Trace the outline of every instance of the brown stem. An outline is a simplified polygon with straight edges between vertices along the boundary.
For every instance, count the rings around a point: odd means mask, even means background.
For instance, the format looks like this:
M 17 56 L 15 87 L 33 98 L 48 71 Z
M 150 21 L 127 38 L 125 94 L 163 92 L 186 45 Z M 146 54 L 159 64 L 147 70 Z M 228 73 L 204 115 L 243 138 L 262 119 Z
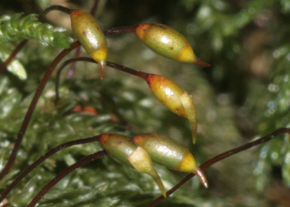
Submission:
M 148 76 L 150 75 L 150 74 L 143 72 L 132 69 L 118 64 L 110 62 L 107 62 L 107 66 L 109 66 L 122 71 L 130 74 L 133 75 L 137 76 L 145 80 L 146 81 Z
M 105 31 L 105 33 L 104 31 L 105 36 L 109 36 L 114 35 L 126 33 L 135 33 L 135 29 L 139 26 L 137 25 L 133 25 L 131 26 L 119 27 L 110 29 Z
M 98 64 L 97 63 L 94 59 L 86 57 L 80 57 L 76 58 L 72 58 L 62 63 L 62 64 L 58 70 L 56 75 L 55 84 L 55 89 L 56 95 L 54 103 L 56 106 L 59 100 L 59 88 L 60 76 L 62 71 L 65 67 L 67 65 L 73 62 L 82 61 L 84 61 L 94 63 Z M 140 71 L 137 71 L 130 68 L 110 62 L 106 61 L 107 66 L 108 66 L 112 67 L 118 70 L 120 70 L 139 77 L 145 80 L 146 81 L 148 76 L 151 75 Z
M 84 165 L 105 155 L 107 155 L 107 152 L 104 150 L 97 152 L 86 157 L 75 163 L 64 170 L 48 183 L 33 199 L 29 204 L 28 207 L 32 207 L 35 206 L 40 199 L 56 184 L 63 178 L 67 175 L 72 172 L 76 169 L 83 166 Z
M 24 40 L 20 42 L 17 46 L 12 52 L 9 56 L 5 61 L 4 63 L 0 65 L 0 73 L 2 72 L 13 59 L 21 49 L 25 46 L 28 41 L 29 40 Z
M 56 10 L 61 11 L 70 15 L 73 10 L 73 9 L 68 8 L 60 5 L 53 5 L 51 6 L 50 6 L 44 10 L 39 14 L 39 19 L 42 20 L 43 20 L 44 16 L 48 13 L 53 10 Z
M 87 138 L 74 140 L 72 141 L 67 142 L 55 147 L 47 152 L 22 172 L 5 190 L 1 195 L 0 200 L 0 204 L 16 185 L 27 175 L 40 164 L 48 158 L 57 152 L 65 148 L 76 145 L 89 143 L 99 141 L 100 135 L 99 136 L 95 136 Z
M 136 28 L 139 25 L 135 25 L 131 26 L 114 28 L 104 31 L 105 36 L 109 36 L 126 33 L 130 33 L 128 32 L 134 33 Z M 0 73 L 2 72 L 13 59 L 21 49 L 25 46 L 28 41 L 29 40 L 22 40 L 24 41 L 20 42 L 10 55 L 8 59 L 2 64 L 0 66 Z M 39 15 L 39 19 L 42 20 L 47 13 L 53 10 L 59 10 L 69 14 L 71 13 L 72 9 L 67 8 L 59 5 L 52 5 L 46 9 Z
M 35 108 L 38 100 L 49 78 L 51 74 L 54 70 L 56 66 L 63 58 L 65 56 L 72 50 L 81 44 L 77 41 L 73 43 L 72 43 L 70 48 L 69 49 L 65 49 L 56 57 L 47 70 L 40 83 L 34 96 L 27 112 L 23 121 L 19 132 L 15 143 L 11 154 L 7 163 L 2 171 L 1 170 L 0 176 L 0 180 L 6 175 L 8 171 L 11 167 L 15 159 L 23 138 L 32 115 Z
M 99 2 L 99 0 L 95 0 L 94 3 L 93 7 L 91 9 L 90 13 L 93 17 L 94 16 L 97 10 Z
M 209 167 L 217 162 L 235 154 L 266 142 L 281 134 L 288 133 L 290 133 L 290 128 L 280 128 L 269 134 L 259 139 L 243 145 L 241 146 L 225 152 L 214 157 L 204 163 L 200 166 L 200 169 L 203 170 Z M 193 177 L 196 175 L 192 173 L 188 175 L 175 186 L 167 192 L 167 196 L 168 196 L 174 192 Z M 161 202 L 164 198 L 162 195 L 155 200 L 146 207 L 152 207 Z
M 27 112 L 24 119 L 19 132 L 14 146 L 11 154 L 6 165 L 0 173 L 0 180 L 6 175 L 8 171 L 11 167 L 12 166 L 15 159 L 23 138 L 32 115 L 39 98 L 51 74 L 54 70 L 56 66 L 63 58 L 65 56 L 72 50 L 79 46 L 80 46 L 80 41 L 75 41 L 77 42 L 72 43 L 70 48 L 69 49 L 65 49 L 56 57 L 47 70 L 42 80 L 39 85 Z M 105 31 L 106 35 L 113 35 L 112 33 Z

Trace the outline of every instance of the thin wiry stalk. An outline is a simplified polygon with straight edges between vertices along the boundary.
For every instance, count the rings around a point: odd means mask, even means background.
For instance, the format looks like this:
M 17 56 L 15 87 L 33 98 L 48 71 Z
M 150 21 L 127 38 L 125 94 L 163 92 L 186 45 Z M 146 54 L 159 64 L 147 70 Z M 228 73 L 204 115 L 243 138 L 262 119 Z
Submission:
M 103 156 L 107 155 L 107 152 L 104 150 L 97 152 L 86 157 L 82 159 L 70 166 L 64 170 L 48 183 L 34 198 L 29 204 L 28 207 L 32 207 L 36 205 L 41 198 L 55 185 L 63 178 L 67 175 L 72 172 L 76 169 L 97 159 Z
M 72 141 L 67 142 L 55 147 L 54 148 L 50 150 L 38 159 L 21 173 L 5 190 L 1 195 L 0 200 L 0 204 L 16 185 L 29 173 L 44 161 L 51 156 L 57 152 L 65 148 L 76 145 L 89 143 L 99 141 L 100 135 L 99 136 L 95 136 L 87 138 L 74 140 Z
M 290 128 L 280 128 L 269 134 L 261 138 L 251 142 L 225 152 L 218 155 L 212 158 L 201 165 L 200 168 L 202 171 L 214 164 L 226 158 L 243 151 L 266 142 L 281 134 L 290 133 Z M 31 202 L 28 206 L 33 206 L 55 185 L 63 178 L 70 173 L 76 169 L 90 162 L 91 161 L 107 154 L 105 150 L 95 153 L 87 157 L 86 157 L 72 165 L 63 171 L 47 184 L 37 195 Z M 15 186 L 25 175 L 22 177 L 23 173 L 27 174 L 28 173 L 44 160 L 46 156 L 50 156 L 56 152 L 64 148 L 64 147 L 68 147 L 77 144 L 87 143 L 95 141 L 99 141 L 100 136 L 93 137 L 72 141 L 63 144 L 56 147 L 48 152 L 29 167 L 17 178 L 18 182 L 14 184 L 15 180 L 6 190 L 3 200 L 7 194 L 11 191 L 10 187 L 11 185 Z M 167 196 L 168 196 L 178 189 L 193 177 L 196 175 L 192 173 L 187 176 L 175 186 L 167 192 Z M 153 207 L 165 198 L 161 196 L 155 200 L 146 207 Z M 10 190 L 8 193 L 6 193 L 8 189 Z
M 136 28 L 140 25 L 133 25 L 131 26 L 119 27 L 110 29 L 104 32 L 105 36 L 110 35 L 116 35 L 126 33 L 134 33 Z
M 65 49 L 56 57 L 47 70 L 40 83 L 34 96 L 27 112 L 23 121 L 16 140 L 11 154 L 9 158 L 7 163 L 3 169 L 0 174 L 0 180 L 6 175 L 13 164 L 22 141 L 23 137 L 25 133 L 35 108 L 39 98 L 47 82 L 50 77 L 56 66 L 67 54 L 81 44 L 77 41 L 73 43 L 72 43 L 70 48 L 69 49 Z
M 5 61 L 5 62 L 0 65 L 0 73 L 5 69 L 17 54 L 26 44 L 28 41 L 29 40 L 24 40 L 20 42 L 17 46 L 12 52 L 9 56 Z
M 132 25 L 134 26 L 130 26 L 114 28 L 104 31 L 105 36 L 109 36 L 114 35 L 126 33 L 134 33 L 136 28 L 139 25 Z M 23 41 L 19 43 L 10 55 L 3 64 L 0 65 L 0 73 L 9 65 L 14 58 L 21 49 L 27 44 L 28 40 L 23 40 Z M 39 14 L 39 20 L 42 21 L 43 21 L 45 15 L 51 11 L 56 10 L 58 10 L 66 13 L 69 14 L 73 11 L 73 9 L 67 8 L 60 5 L 52 5 Z M 91 14 L 94 15 L 98 5 L 98 0 L 96 0 L 94 5 L 92 9 L 91 10 Z
M 39 18 L 42 19 L 45 15 L 51 11 L 56 10 L 61 11 L 70 15 L 73 10 L 73 9 L 68 8 L 60 5 L 54 5 L 50 6 L 40 13 Z
M 11 154 L 6 165 L 0 173 L 0 180 L 6 175 L 13 164 L 22 141 L 23 137 L 25 133 L 30 120 L 39 98 L 50 76 L 59 62 L 72 50 L 79 46 L 80 46 L 80 41 L 75 41 L 77 42 L 72 43 L 70 48 L 69 49 L 65 49 L 56 57 L 47 70 L 42 80 L 39 85 L 31 103 L 23 121 L 14 146 Z M 115 32 L 111 32 L 108 30 L 104 32 L 106 36 L 114 35 L 117 33 Z M 126 32 L 128 32 L 125 30 L 119 30 L 119 34 Z
M 80 57 L 76 58 L 72 58 L 62 63 L 62 64 L 58 70 L 56 75 L 55 84 L 55 89 L 56 95 L 55 100 L 55 104 L 56 106 L 59 100 L 59 87 L 60 77 L 61 73 L 65 67 L 66 66 L 71 63 L 74 62 L 80 61 L 84 61 L 98 64 L 97 63 L 94 59 L 86 57 Z M 137 76 L 145 80 L 145 82 L 147 78 L 150 74 L 135 70 L 118 64 L 107 61 L 107 63 L 106 61 L 107 66 L 114 68 L 121 71 L 129 73 L 129 74 Z
M 97 10 L 99 2 L 99 0 L 95 0 L 94 3 L 93 7 L 91 9 L 90 14 L 94 16 Z
M 226 158 L 243 151 L 248 149 L 266 142 L 281 134 L 288 133 L 290 133 L 290 128 L 279 128 L 273 132 L 261 138 L 251 142 L 225 152 L 218 155 L 203 163 L 200 167 L 202 171 L 207 168 L 216 163 Z M 174 192 L 193 177 L 196 175 L 192 173 L 188 175 L 176 185 L 171 189 L 167 192 L 167 196 L 168 196 Z M 162 195 L 155 200 L 146 207 L 152 207 L 161 202 L 164 198 Z

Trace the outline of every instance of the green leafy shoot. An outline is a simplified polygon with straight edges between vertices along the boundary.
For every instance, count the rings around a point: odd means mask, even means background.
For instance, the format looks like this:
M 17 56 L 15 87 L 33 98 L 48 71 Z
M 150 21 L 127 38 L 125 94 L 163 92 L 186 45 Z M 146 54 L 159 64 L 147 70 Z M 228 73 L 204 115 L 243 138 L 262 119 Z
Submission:
M 50 24 L 44 23 L 39 22 L 37 14 L 31 14 L 23 17 L 23 13 L 16 13 L 10 17 L 8 16 L 4 16 L 0 17 L 0 44 L 12 41 L 20 41 L 24 39 L 35 39 L 45 46 L 49 46 L 61 48 L 70 48 L 70 43 L 74 40 L 64 33 L 65 29 L 58 27 L 54 27 Z

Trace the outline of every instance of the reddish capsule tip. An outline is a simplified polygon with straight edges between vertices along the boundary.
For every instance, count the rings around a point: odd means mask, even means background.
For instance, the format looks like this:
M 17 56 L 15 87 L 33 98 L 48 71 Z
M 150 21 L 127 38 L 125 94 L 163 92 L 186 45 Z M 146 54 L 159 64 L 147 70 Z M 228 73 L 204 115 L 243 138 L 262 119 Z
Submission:
M 195 64 L 202 67 L 210 67 L 210 64 L 207 63 L 198 58 L 197 58 L 195 62 L 193 63 Z
M 110 136 L 110 134 L 102 134 L 100 138 L 100 143 L 103 145 L 105 145 L 107 141 L 107 140 Z
M 80 15 L 82 11 L 80 10 L 74 10 L 71 12 L 71 16 L 76 16 Z
M 134 142 L 139 145 L 141 144 L 142 140 L 142 136 L 138 135 L 140 136 L 136 136 L 132 138 L 133 142 Z
M 208 184 L 207 180 L 205 176 L 199 167 L 194 173 L 195 174 L 196 174 L 206 189 L 207 187 L 208 189 Z
M 154 79 L 156 78 L 156 75 L 155 74 L 151 74 L 147 76 L 146 80 L 150 88 L 151 88 L 151 85 L 153 81 L 154 83 Z

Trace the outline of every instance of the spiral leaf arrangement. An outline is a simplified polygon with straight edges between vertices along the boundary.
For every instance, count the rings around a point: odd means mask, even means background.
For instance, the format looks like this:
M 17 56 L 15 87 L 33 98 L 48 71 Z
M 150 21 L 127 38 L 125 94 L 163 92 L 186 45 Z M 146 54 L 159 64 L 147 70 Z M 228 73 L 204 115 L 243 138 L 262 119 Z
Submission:
M 23 13 L 17 13 L 9 17 L 5 16 L 1 18 L 2 20 L 0 26 L 0 43 L 2 44 L 7 42 L 14 41 L 18 42 L 27 39 L 35 39 L 45 46 L 49 46 L 61 48 L 70 48 L 70 43 L 74 40 L 64 33 L 65 29 L 58 27 L 54 27 L 50 24 L 44 23 L 39 22 L 38 15 L 34 14 L 23 16 Z

